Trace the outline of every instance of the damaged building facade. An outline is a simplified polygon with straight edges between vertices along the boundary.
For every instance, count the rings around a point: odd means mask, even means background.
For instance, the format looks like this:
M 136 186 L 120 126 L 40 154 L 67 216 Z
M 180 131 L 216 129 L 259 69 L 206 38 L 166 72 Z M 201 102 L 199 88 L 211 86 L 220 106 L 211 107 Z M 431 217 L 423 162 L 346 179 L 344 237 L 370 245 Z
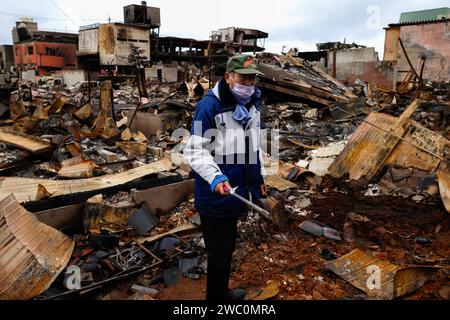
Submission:
M 378 52 L 376 52 L 374 47 L 350 46 L 346 46 L 338 43 L 337 46 L 327 50 L 328 58 L 328 73 L 340 81 L 345 83 L 352 84 L 358 79 L 368 83 L 375 83 L 389 88 L 393 88 L 394 70 L 391 65 L 383 61 L 380 61 Z M 320 44 L 318 47 L 322 47 Z
M 154 65 L 149 72 L 154 78 L 163 79 L 168 79 L 169 82 L 174 79 L 175 71 L 174 66 L 179 65 L 184 65 L 193 78 L 199 78 L 206 74 L 210 79 L 216 75 L 223 73 L 225 64 L 229 57 L 238 53 L 256 53 L 265 51 L 265 41 L 268 37 L 268 33 L 259 30 L 231 27 L 213 31 L 209 40 L 199 40 L 187 38 L 169 37 L 160 37 L 156 35 L 152 35 L 151 60 Z M 186 80 L 189 76 L 184 75 Z
M 145 26 L 123 24 L 120 23 L 93 25 L 80 28 L 79 45 L 79 55 L 80 65 L 90 68 L 98 69 L 104 66 L 117 66 L 119 69 L 119 73 L 126 73 L 126 69 L 134 65 L 128 60 L 131 53 L 131 44 L 143 51 L 143 56 L 150 57 L 150 29 Z
M 265 41 L 268 37 L 268 33 L 259 30 L 239 28 L 233 27 L 226 28 L 220 29 L 216 31 L 212 31 L 211 36 L 211 40 L 214 42 L 220 42 L 236 46 L 237 44 L 237 53 L 249 52 L 249 47 L 253 47 L 253 53 L 260 52 L 265 46 Z
M 412 64 L 418 73 L 422 73 L 423 79 L 429 81 L 440 81 L 449 79 L 450 75 L 450 8 L 440 8 L 428 10 L 406 13 L 402 13 L 399 23 L 391 24 L 386 29 L 386 35 L 384 61 L 391 63 L 395 66 L 398 74 L 398 79 L 402 79 L 410 69 L 407 59 L 399 43 L 398 39 L 402 39 L 407 54 Z M 422 60 L 424 60 L 424 67 L 422 67 Z
M 36 75 L 47 75 L 56 70 L 72 70 L 77 68 L 77 55 L 78 35 L 76 34 L 53 32 L 39 31 L 37 24 L 30 19 L 24 19 L 18 22 L 13 30 L 14 48 L 14 62 L 21 72 L 34 71 Z
M 299 52 L 298 57 L 319 63 L 330 75 L 345 83 L 352 84 L 358 79 L 367 83 L 373 83 L 387 88 L 394 89 L 406 78 L 411 70 L 411 64 L 415 69 L 417 75 L 421 74 L 424 81 L 440 81 L 450 78 L 450 25 L 450 7 L 402 13 L 399 22 L 391 24 L 386 28 L 385 43 L 383 60 L 381 60 L 375 48 L 337 42 L 322 43 L 317 44 L 318 52 Z M 404 51 L 399 40 L 403 41 Z
M 303 59 L 316 63 L 329 74 L 338 80 L 346 84 L 353 84 L 356 80 L 363 81 L 367 83 L 374 83 L 389 88 L 394 88 L 395 70 L 390 62 L 380 61 L 379 56 L 374 47 L 368 47 L 354 43 L 350 44 L 338 42 L 329 42 L 325 43 L 318 43 L 317 46 L 318 51 L 310 52 L 298 52 L 297 56 Z
M 140 55 L 149 61 L 151 56 L 151 33 L 155 33 L 161 27 L 160 8 L 149 7 L 144 0 L 140 5 L 130 5 L 124 7 L 124 23 L 117 23 L 97 24 L 80 27 L 79 35 L 79 61 L 83 68 L 95 71 L 103 68 L 116 69 L 117 74 L 127 75 L 134 74 L 134 63 L 128 59 L 132 53 L 134 48 L 139 51 Z

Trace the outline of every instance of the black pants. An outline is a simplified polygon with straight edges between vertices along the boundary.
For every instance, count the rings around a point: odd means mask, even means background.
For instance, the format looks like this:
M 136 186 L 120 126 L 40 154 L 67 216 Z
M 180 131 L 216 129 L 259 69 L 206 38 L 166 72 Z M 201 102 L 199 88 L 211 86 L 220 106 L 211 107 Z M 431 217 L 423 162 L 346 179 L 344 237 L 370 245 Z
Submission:
M 238 218 L 214 218 L 201 216 L 201 227 L 204 239 L 208 257 L 207 280 L 207 292 L 206 299 L 210 301 L 225 300 L 228 288 L 231 270 L 232 256 L 236 246 L 237 230 L 237 224 Z

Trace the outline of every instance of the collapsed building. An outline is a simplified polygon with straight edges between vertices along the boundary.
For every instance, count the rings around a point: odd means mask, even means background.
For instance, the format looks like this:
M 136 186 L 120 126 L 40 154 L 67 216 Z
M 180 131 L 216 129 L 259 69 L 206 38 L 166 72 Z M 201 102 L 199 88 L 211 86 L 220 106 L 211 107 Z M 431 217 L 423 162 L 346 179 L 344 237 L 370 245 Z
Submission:
M 133 73 L 129 69 L 135 65 L 128 60 L 131 53 L 131 44 L 141 50 L 143 55 L 150 58 L 150 28 L 145 26 L 116 23 L 111 23 L 81 27 L 80 32 L 80 46 L 79 53 L 80 65 L 84 66 L 93 70 L 98 70 L 106 66 L 117 67 L 118 74 L 128 74 Z
M 117 74 L 124 75 L 134 75 L 134 63 L 128 59 L 132 53 L 132 48 L 136 48 L 146 61 L 150 61 L 151 35 L 161 27 L 160 8 L 149 7 L 144 0 L 141 5 L 130 5 L 124 7 L 124 23 L 117 23 L 97 24 L 80 27 L 79 54 L 80 65 L 84 68 L 93 71 L 103 69 L 113 69 Z
M 450 171 L 450 85 L 445 81 L 425 83 L 397 90 L 374 83 L 346 85 L 334 77 L 347 78 L 352 58 L 361 69 L 365 59 L 377 64 L 374 49 L 355 44 L 329 43 L 318 45 L 319 52 L 280 55 L 265 52 L 260 40 L 268 35 L 257 31 L 245 40 L 243 28 L 221 29 L 206 41 L 157 36 L 158 21 L 144 4 L 124 8 L 125 22 L 92 26 L 80 31 L 80 49 L 93 51 L 79 58 L 87 64 L 92 57 L 91 74 L 100 73 L 103 62 L 130 79 L 134 71 L 129 59 L 138 44 L 154 65 L 145 69 L 146 81 L 115 81 L 115 75 L 103 78 L 98 86 L 52 87 L 20 79 L 18 86 L 0 86 L 0 240 L 0 266 L 4 276 L 0 284 L 0 299 L 47 300 L 62 299 L 203 300 L 207 270 L 205 245 L 199 228 L 200 218 L 193 204 L 194 183 L 191 170 L 182 156 L 198 101 L 216 81 L 208 74 L 234 52 L 256 52 L 258 69 L 263 72 L 257 85 L 263 92 L 264 101 L 261 124 L 268 142 L 263 157 L 270 194 L 258 204 L 271 214 L 267 216 L 251 213 L 239 223 L 239 236 L 231 278 L 233 287 L 245 287 L 248 292 L 246 300 L 285 299 L 307 300 L 376 299 L 449 299 Z M 375 265 L 383 275 L 378 289 L 367 288 L 367 269 Z M 74 287 L 67 281 L 75 270 L 80 274 L 80 284 Z M 184 80 L 191 78 L 204 78 L 194 87 Z
M 386 29 L 384 53 L 383 61 L 373 47 L 369 48 L 355 44 L 350 44 L 335 42 L 317 44 L 318 52 L 299 52 L 298 57 L 318 63 L 332 76 L 345 83 L 354 84 L 358 80 L 379 85 L 391 89 L 395 89 L 404 82 L 408 83 L 413 80 L 412 77 L 426 81 L 441 81 L 449 78 L 449 69 L 448 64 L 450 60 L 448 29 L 450 8 L 434 9 L 402 13 L 399 22 L 391 24 Z

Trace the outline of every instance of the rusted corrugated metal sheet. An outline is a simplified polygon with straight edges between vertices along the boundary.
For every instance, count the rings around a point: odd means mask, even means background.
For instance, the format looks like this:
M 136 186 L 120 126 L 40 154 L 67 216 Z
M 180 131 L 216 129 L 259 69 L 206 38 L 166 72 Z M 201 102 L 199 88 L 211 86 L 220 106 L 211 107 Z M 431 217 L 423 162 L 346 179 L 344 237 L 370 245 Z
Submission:
M 62 233 L 38 221 L 36 217 L 22 208 L 12 194 L 0 202 L 0 300 L 28 300 L 44 292 L 52 283 L 69 262 L 74 246 L 73 241 Z
M 370 180 L 385 166 L 415 167 L 426 171 L 435 171 L 450 148 L 450 142 L 439 134 L 428 129 L 413 120 L 406 118 L 404 113 L 399 119 L 385 114 L 372 113 L 366 119 L 364 123 L 360 125 L 341 154 L 332 165 L 329 170 L 330 174 L 337 177 L 344 177 L 348 172 L 350 179 L 357 180 L 364 177 Z
M 408 121 L 409 125 L 403 137 L 407 141 L 400 141 L 386 162 L 386 165 L 391 165 L 408 168 L 409 167 L 413 167 L 427 171 L 436 171 L 442 158 L 444 158 L 447 151 L 450 147 L 450 141 L 437 133 L 424 127 L 414 120 L 411 119 Z
M 329 173 L 336 177 L 343 177 L 348 173 L 350 179 L 357 180 L 365 176 L 369 178 L 373 177 L 398 143 L 398 139 L 391 136 L 385 133 L 395 123 L 396 118 L 385 114 L 371 113 L 366 119 L 367 122 L 362 123 L 357 129 L 348 143 L 345 149 L 332 165 L 329 169 Z M 367 123 L 368 122 L 384 130 L 381 130 Z
M 350 283 L 357 288 L 365 292 L 371 299 L 391 300 L 415 291 L 427 282 L 438 268 L 423 266 L 415 266 L 403 268 L 393 264 L 386 260 L 384 260 L 366 254 L 360 250 L 356 249 L 348 254 L 330 262 L 326 263 L 326 267 Z
M 360 125 L 341 154 L 331 166 L 329 172 L 332 176 L 342 177 L 348 174 L 350 179 L 355 180 L 365 177 L 370 180 L 383 168 L 387 166 L 393 166 L 406 168 L 413 167 L 427 171 L 436 171 L 445 160 L 450 148 L 450 141 L 437 133 L 426 128 L 415 121 L 402 116 L 404 120 L 403 124 L 399 126 L 401 120 L 385 114 L 372 113 L 367 118 L 364 123 Z M 448 170 L 439 170 L 438 173 L 442 199 L 446 208 L 450 213 L 450 180 Z

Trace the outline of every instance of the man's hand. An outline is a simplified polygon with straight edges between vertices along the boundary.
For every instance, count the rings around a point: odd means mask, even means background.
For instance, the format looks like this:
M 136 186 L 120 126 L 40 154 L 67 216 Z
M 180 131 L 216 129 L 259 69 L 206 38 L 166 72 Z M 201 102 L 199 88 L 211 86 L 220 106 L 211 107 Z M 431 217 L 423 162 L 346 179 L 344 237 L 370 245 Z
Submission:
M 266 184 L 262 184 L 260 187 L 260 192 L 262 196 L 267 196 L 268 192 L 268 186 Z
M 231 192 L 232 188 L 228 181 L 226 181 L 218 184 L 215 189 L 215 192 L 221 195 L 221 196 L 225 196 L 230 195 L 230 190 Z

